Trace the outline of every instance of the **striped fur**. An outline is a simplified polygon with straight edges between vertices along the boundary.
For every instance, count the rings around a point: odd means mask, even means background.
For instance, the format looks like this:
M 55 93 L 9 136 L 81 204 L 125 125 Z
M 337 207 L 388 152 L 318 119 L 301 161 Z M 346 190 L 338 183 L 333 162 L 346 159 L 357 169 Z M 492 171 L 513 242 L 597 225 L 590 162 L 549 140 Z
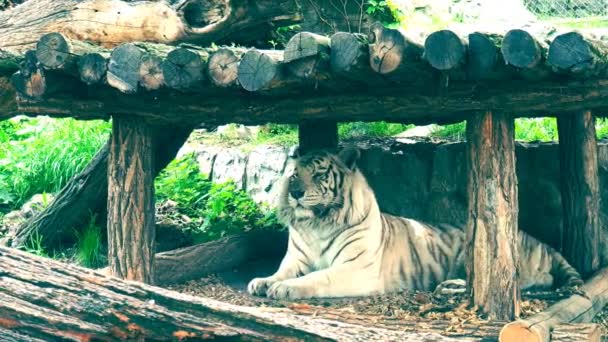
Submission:
M 464 248 L 465 233 L 462 229 L 446 224 L 433 226 L 414 220 L 381 213 L 374 194 L 364 177 L 354 164 L 360 153 L 354 149 L 344 149 L 338 155 L 322 152 L 304 156 L 298 159 L 292 173 L 286 174 L 278 205 L 279 218 L 289 226 L 289 243 L 287 252 L 277 272 L 270 277 L 253 279 L 248 286 L 249 293 L 276 298 L 299 298 L 360 296 L 397 291 L 401 289 L 432 290 L 445 280 L 465 277 Z M 552 286 L 555 279 L 558 284 L 575 285 L 582 282 L 579 274 L 556 251 L 523 232 L 519 232 L 520 282 L 523 288 L 537 287 L 544 288 Z

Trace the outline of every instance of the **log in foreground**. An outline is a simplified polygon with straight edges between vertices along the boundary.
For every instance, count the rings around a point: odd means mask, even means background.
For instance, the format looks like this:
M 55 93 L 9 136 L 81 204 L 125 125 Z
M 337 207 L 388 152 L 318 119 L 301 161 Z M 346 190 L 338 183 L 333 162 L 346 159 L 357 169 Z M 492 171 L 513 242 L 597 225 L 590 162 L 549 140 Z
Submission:
M 471 304 L 479 307 L 490 319 L 509 320 L 519 317 L 520 311 L 519 301 L 520 295 L 516 267 L 518 260 L 517 242 L 518 216 L 518 194 L 515 167 L 514 120 L 510 115 L 487 112 L 475 116 L 467 120 L 466 132 L 467 136 L 468 210 L 468 219 L 466 231 L 466 254 L 467 284 L 471 297 Z
M 520 29 L 515 29 L 508 32 L 503 38 L 501 49 L 504 60 L 507 64 L 515 67 L 523 78 L 531 80 L 536 80 L 541 79 L 549 75 L 549 69 L 544 63 L 546 57 L 548 46 L 544 41 L 536 38 L 528 32 Z
M 143 339 L 158 340 L 220 338 L 236 340 L 259 341 L 267 340 L 314 341 L 338 340 L 345 341 L 371 341 L 382 340 L 405 341 L 454 341 L 435 333 L 413 333 L 376 327 L 373 323 L 353 324 L 294 314 L 285 310 L 244 307 L 223 303 L 213 300 L 185 295 L 144 284 L 125 281 L 83 268 L 31 255 L 18 250 L 0 247 L 0 329 L 9 330 L 16 335 L 25 335 L 44 340 L 91 340 L 106 341 Z
M 590 322 L 597 313 L 601 311 L 608 302 L 608 268 L 604 268 L 598 272 L 581 287 L 582 292 L 585 296 L 576 294 L 553 305 L 541 312 L 533 316 L 510 323 L 504 326 L 500 333 L 499 342 L 517 342 L 521 341 L 542 342 L 547 342 L 552 340 L 552 332 L 557 325 L 564 323 L 581 323 Z M 584 334 L 591 340 L 598 334 L 591 329 Z
M 155 224 L 154 175 L 152 129 L 148 124 L 136 118 L 114 114 L 113 118 L 108 161 L 108 211 L 107 221 L 108 243 L 108 260 L 112 274 L 120 278 L 150 283 L 154 282 Z
M 42 237 L 42 242 L 45 247 L 56 247 L 63 242 L 72 243 L 74 238 L 73 229 L 80 230 L 90 220 L 91 214 L 98 214 L 103 221 L 102 214 L 106 212 L 107 200 L 108 176 L 107 178 L 109 145 L 106 144 L 81 173 L 72 178 L 49 205 L 40 213 L 22 225 L 14 235 L 5 237 L 0 241 L 0 245 L 4 245 L 18 248 L 25 245 L 36 232 Z M 155 167 L 154 174 L 157 175 L 175 156 L 192 131 L 192 127 L 176 127 L 169 131 L 163 128 L 156 127 L 153 138 L 154 143 Z
M 595 119 L 590 110 L 558 116 L 557 122 L 559 141 L 560 171 L 560 183 L 562 199 L 563 219 L 561 242 L 562 254 L 577 271 L 585 278 L 597 271 L 600 265 L 601 241 L 603 237 L 600 220 L 600 184 L 598 174 L 598 157 L 595 124 Z

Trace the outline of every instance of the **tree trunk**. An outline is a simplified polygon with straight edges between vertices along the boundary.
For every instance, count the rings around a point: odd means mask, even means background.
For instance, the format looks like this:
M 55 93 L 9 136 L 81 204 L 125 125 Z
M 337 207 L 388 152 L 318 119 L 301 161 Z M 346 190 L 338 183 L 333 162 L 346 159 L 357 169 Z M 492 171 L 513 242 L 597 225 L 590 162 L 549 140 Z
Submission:
M 140 283 L 128 282 L 79 267 L 31 255 L 21 251 L 7 248 L 0 248 L 0 332 L 7 329 L 16 336 L 23 335 L 31 336 L 30 340 L 75 340 L 79 341 L 156 340 L 206 339 L 260 341 L 326 341 L 330 340 L 353 341 L 435 341 L 454 341 L 438 334 L 430 332 L 421 333 L 378 327 L 372 322 L 348 323 L 296 314 L 288 309 L 245 307 L 222 303 L 214 300 L 186 295 Z
M 108 172 L 108 159 L 109 147 L 107 143 L 97 154 L 89 164 L 82 172 L 71 179 L 55 198 L 53 202 L 41 212 L 27 222 L 12 236 L 8 236 L 0 240 L 0 244 L 19 248 L 28 242 L 36 231 L 42 238 L 44 247 L 55 247 L 64 242 L 73 243 L 73 229 L 79 231 L 89 220 L 92 214 L 97 214 L 102 221 L 107 208 Z M 178 127 L 169 131 L 163 128 L 156 127 L 153 136 L 155 160 L 154 174 L 157 175 L 175 156 L 192 131 L 192 128 Z
M 299 124 L 298 137 L 299 135 L 299 153 L 302 155 L 313 150 L 326 149 L 336 149 L 338 144 L 338 135 L 337 122 L 333 121 L 304 121 Z
M 516 267 L 518 261 L 517 238 L 517 221 L 518 211 L 517 180 L 515 172 L 514 121 L 509 115 L 487 112 L 467 119 L 467 130 L 468 208 L 467 237 L 467 283 L 471 298 L 471 303 L 478 306 L 492 319 L 511 320 L 519 316 L 520 310 L 519 303 L 520 295 Z
M 111 47 L 130 42 L 143 41 L 175 44 L 182 41 L 192 41 L 203 44 L 232 42 L 242 44 L 249 44 L 268 40 L 275 25 L 290 25 L 300 22 L 302 18 L 298 1 L 293 0 L 281 1 L 262 0 L 254 1 L 232 0 L 192 0 L 167 2 L 163 1 L 131 1 L 109 0 L 105 1 L 89 0 L 30 0 L 19 6 L 0 12 L 0 50 L 22 53 L 32 48 L 42 35 L 51 32 L 59 32 L 70 38 L 99 44 L 106 47 Z
M 597 149 L 595 126 L 595 120 L 590 110 L 578 113 L 570 113 L 566 115 L 559 116 L 557 120 L 559 140 L 562 204 L 564 213 L 562 237 L 562 254 L 585 278 L 599 268 L 600 242 L 602 238 L 599 217 L 599 200 L 600 202 L 598 172 Z
M 108 162 L 108 215 L 107 220 L 108 242 L 108 257 L 111 273 L 120 278 L 139 281 L 150 284 L 154 282 L 154 259 L 155 225 L 153 144 L 151 130 L 148 124 L 132 117 L 115 115 L 113 119 Z
M 564 323 L 589 323 L 608 303 L 608 267 L 601 270 L 584 284 L 581 288 L 581 294 L 574 294 L 568 298 L 560 301 L 541 312 L 525 319 L 518 320 L 504 326 L 500 334 L 500 342 L 532 341 L 537 342 L 543 342 L 554 341 L 552 331 L 555 333 L 555 327 Z M 597 333 L 592 329 L 573 329 L 578 330 L 581 334 L 584 333 L 591 341 Z M 561 327 L 558 336 L 563 336 L 567 332 Z M 582 339 L 578 341 L 586 341 L 588 340 Z

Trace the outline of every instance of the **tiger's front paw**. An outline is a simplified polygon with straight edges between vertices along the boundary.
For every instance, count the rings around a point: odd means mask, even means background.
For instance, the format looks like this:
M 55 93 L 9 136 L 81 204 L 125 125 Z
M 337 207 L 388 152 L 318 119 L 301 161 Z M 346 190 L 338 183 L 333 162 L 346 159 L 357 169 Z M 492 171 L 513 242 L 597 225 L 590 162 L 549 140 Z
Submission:
M 310 298 L 314 296 L 314 287 L 308 286 L 302 284 L 296 280 L 286 280 L 274 283 L 266 292 L 267 297 L 275 299 L 286 299 L 290 300 L 297 299 Z
M 273 277 L 267 277 L 263 278 L 255 278 L 249 282 L 248 287 L 248 292 L 252 295 L 261 296 L 265 295 L 267 291 L 271 286 L 277 282 Z

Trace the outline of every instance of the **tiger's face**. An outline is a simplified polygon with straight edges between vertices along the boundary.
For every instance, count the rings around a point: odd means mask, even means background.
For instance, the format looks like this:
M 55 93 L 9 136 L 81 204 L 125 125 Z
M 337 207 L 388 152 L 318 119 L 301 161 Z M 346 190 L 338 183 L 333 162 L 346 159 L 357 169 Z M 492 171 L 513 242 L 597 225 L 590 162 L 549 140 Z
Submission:
M 345 189 L 350 183 L 350 179 L 355 169 L 355 163 L 360 153 L 355 149 L 348 148 L 341 151 L 338 155 L 325 152 L 318 152 L 307 154 L 297 159 L 295 166 L 287 181 L 287 199 L 289 206 L 293 208 L 297 217 L 324 217 L 332 209 L 337 209 L 343 207 Z

